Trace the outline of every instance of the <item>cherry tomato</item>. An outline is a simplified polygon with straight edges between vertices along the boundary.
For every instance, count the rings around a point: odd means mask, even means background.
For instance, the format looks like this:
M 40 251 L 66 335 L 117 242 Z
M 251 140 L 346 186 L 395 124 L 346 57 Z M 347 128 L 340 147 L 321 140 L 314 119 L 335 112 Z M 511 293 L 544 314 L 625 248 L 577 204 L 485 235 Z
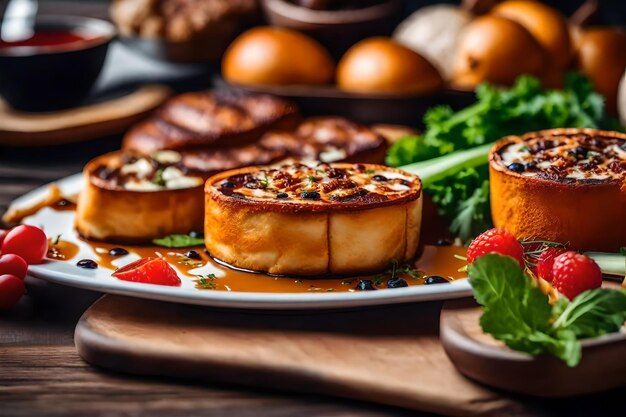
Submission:
M 0 249 L 1 247 L 3 242 L 6 235 L 8 234 L 9 230 L 0 229 Z
M 6 254 L 1 256 L 0 257 L 0 275 L 6 274 L 10 274 L 18 277 L 19 278 L 24 279 L 26 275 L 28 267 L 27 263 L 20 256 L 13 254 Z
M 12 308 L 18 302 L 25 292 L 24 282 L 19 278 L 10 274 L 0 275 L 0 310 L 7 310 Z
M 36 264 L 41 263 L 47 252 L 48 242 L 46 235 L 42 230 L 34 226 L 28 225 L 20 225 L 9 231 L 2 244 L 2 254 L 14 254 L 18 255 L 22 258 L 29 264 Z
M 149 257 L 140 259 L 121 268 L 111 275 L 117 278 L 126 281 L 139 282 L 159 285 L 174 286 L 180 286 L 181 281 L 176 272 L 167 262 L 159 258 L 154 258 Z

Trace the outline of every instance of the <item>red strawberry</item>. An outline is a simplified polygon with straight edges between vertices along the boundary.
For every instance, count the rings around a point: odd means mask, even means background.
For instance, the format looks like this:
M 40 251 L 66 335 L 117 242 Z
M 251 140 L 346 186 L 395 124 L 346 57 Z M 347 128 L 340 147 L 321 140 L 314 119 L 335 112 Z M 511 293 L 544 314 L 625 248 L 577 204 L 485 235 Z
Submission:
M 514 236 L 505 230 L 494 228 L 483 233 L 474 239 L 468 247 L 467 256 L 467 260 L 470 265 L 476 258 L 488 253 L 496 253 L 513 257 L 519 264 L 523 268 L 525 264 L 523 255 L 524 251 L 522 246 Z
M 566 252 L 564 248 L 560 247 L 549 247 L 544 250 L 540 253 L 537 263 L 536 272 L 538 276 L 549 282 L 553 282 L 553 269 L 554 259 L 560 255 Z
M 552 272 L 553 276 L 553 286 L 562 294 L 571 300 L 580 294 L 590 289 L 599 288 L 602 284 L 602 274 L 600 268 L 595 261 L 586 256 L 572 251 L 568 251 L 556 257 L 554 260 Z
M 181 286 L 181 281 L 176 272 L 164 259 L 148 257 L 140 259 L 125 266 L 116 271 L 111 275 L 121 280 L 169 286 Z

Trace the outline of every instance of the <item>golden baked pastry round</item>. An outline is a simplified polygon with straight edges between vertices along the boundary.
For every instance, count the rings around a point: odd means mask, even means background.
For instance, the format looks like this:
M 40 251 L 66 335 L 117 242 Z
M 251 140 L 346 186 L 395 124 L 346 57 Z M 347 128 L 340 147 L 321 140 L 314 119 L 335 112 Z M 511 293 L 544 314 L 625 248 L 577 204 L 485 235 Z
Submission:
M 555 129 L 526 134 L 522 137 L 510 136 L 502 139 L 494 145 L 489 155 L 491 209 L 494 226 L 506 229 L 519 238 L 542 239 L 568 244 L 575 250 L 617 251 L 626 244 L 626 134 L 589 129 Z
M 335 65 L 328 51 L 314 39 L 300 32 L 285 28 L 260 26 L 251 29 L 238 36 L 230 45 L 224 54 L 222 60 L 222 74 L 225 80 L 231 83 L 241 85 L 320 85 L 332 83 Z
M 234 267 L 283 275 L 306 275 L 311 276 L 368 273 L 384 269 L 392 260 L 407 261 L 415 257 L 418 248 L 422 209 L 421 182 L 418 177 L 400 170 L 372 164 L 322 163 L 292 163 L 267 167 L 252 167 L 223 172 L 210 178 L 205 184 L 205 245 L 212 256 Z
M 193 230 L 202 230 L 203 220 L 203 197 L 202 188 L 204 181 L 202 177 L 186 173 L 185 167 L 181 166 L 180 154 L 169 151 L 164 151 L 151 158 L 125 155 L 120 152 L 109 153 L 95 158 L 86 165 L 83 171 L 85 185 L 78 198 L 75 226 L 80 235 L 88 239 L 127 243 L 140 243 L 172 234 L 187 233 Z
M 337 71 L 337 85 L 341 90 L 360 93 L 418 93 L 425 94 L 432 93 L 442 88 L 444 83 L 443 79 L 434 65 L 420 54 L 387 37 L 374 37 L 360 41 L 349 49 L 338 64 Z

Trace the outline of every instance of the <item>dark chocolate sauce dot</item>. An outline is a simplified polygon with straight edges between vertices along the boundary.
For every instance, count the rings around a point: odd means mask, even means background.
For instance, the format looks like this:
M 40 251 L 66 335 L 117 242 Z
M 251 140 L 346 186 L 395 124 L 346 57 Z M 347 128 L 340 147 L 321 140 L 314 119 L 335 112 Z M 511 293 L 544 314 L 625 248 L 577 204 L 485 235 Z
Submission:
M 280 199 L 284 199 L 289 197 L 290 196 L 286 193 L 282 192 L 276 195 L 276 198 Z
M 373 284 L 372 280 L 359 280 L 356 286 L 356 289 L 359 290 L 363 291 L 376 290 L 376 289 Z
M 90 269 L 96 269 L 98 266 L 96 262 L 90 259 L 81 259 L 83 260 L 78 261 L 76 265 L 81 268 Z
M 450 282 L 446 279 L 440 276 L 432 275 L 434 276 L 428 276 L 425 281 L 425 285 L 427 285 L 448 283 Z
M 126 255 L 129 253 L 126 249 L 120 247 L 116 247 L 109 250 L 109 255 L 114 256 L 114 257 Z
M 190 259 L 199 260 L 201 260 L 201 256 L 200 255 L 197 251 L 193 250 L 190 250 L 184 254 L 184 256 Z
M 387 287 L 390 288 L 397 288 L 408 287 L 407 281 L 401 278 L 392 278 L 387 281 Z
M 321 197 L 319 192 L 302 192 L 300 195 L 301 198 L 306 199 L 318 200 Z
M 506 167 L 510 170 L 514 172 L 521 173 L 525 171 L 525 167 L 524 164 L 518 163 L 513 163 L 509 165 Z

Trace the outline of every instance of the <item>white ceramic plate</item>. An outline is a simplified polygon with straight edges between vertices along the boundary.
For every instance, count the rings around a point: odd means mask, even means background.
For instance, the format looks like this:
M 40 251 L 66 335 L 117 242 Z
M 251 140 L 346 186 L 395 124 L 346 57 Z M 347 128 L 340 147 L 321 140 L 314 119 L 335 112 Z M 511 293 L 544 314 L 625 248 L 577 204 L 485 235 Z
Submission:
M 104 268 L 89 270 L 76 267 L 74 262 L 68 262 L 49 260 L 42 264 L 30 266 L 29 275 L 55 283 L 107 293 L 174 302 L 228 308 L 281 309 L 310 309 L 343 308 L 459 298 L 471 295 L 471 288 L 466 280 L 462 279 L 448 284 L 421 286 L 411 286 L 404 288 L 357 292 L 333 292 L 277 293 L 209 291 L 196 289 L 193 279 L 181 277 L 182 283 L 181 287 L 172 287 L 122 281 L 111 276 L 112 270 Z M 43 228 L 48 236 L 62 235 L 62 239 L 76 244 L 81 248 L 75 259 L 92 258 L 98 257 L 89 245 L 79 239 L 73 228 L 74 211 L 58 211 L 45 207 L 35 215 L 24 218 L 24 223 L 35 225 Z M 82 176 L 77 174 L 56 182 L 65 195 L 73 195 L 79 192 L 82 186 Z M 41 200 L 47 194 L 47 185 L 18 198 L 12 205 L 16 207 L 28 206 Z M 118 267 L 137 259 L 130 255 L 119 260 Z M 197 274 L 207 274 L 212 272 L 209 265 L 198 269 Z

